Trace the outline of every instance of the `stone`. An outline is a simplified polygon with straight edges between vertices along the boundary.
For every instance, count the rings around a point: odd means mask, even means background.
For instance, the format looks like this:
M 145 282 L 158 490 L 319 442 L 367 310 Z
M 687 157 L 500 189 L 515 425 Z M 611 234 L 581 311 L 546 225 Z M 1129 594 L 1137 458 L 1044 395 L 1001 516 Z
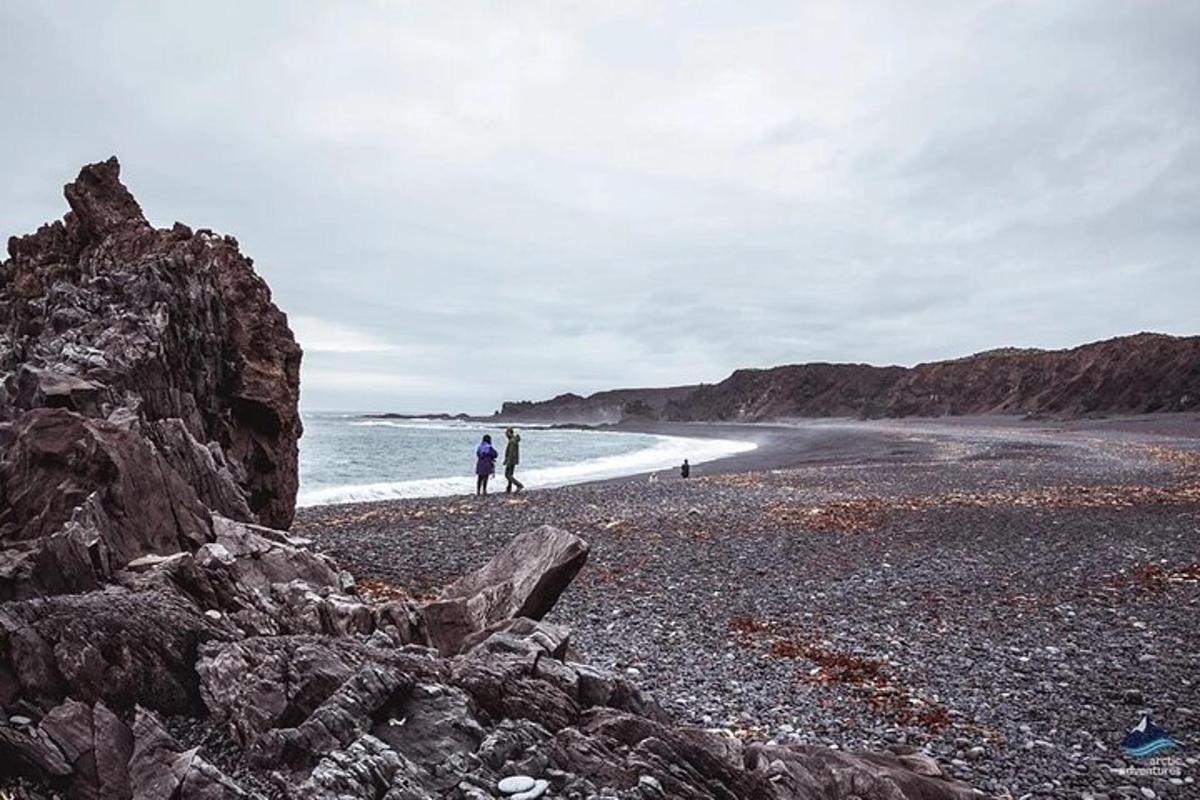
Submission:
M 6 766 L 20 764 L 28 772 L 73 798 L 84 800 L 143 799 L 213 800 L 217 798 L 239 798 L 247 796 L 230 778 L 198 756 L 195 750 L 184 751 L 165 730 L 155 715 L 142 709 L 136 710 L 134 724 L 130 727 L 102 703 L 88 704 L 69 700 L 50 709 L 41 720 L 35 734 L 17 739 L 5 736 L 0 728 L 0 753 L 15 753 L 16 760 L 2 762 Z
M 226 625 L 208 618 L 184 597 L 165 591 L 132 592 L 116 586 L 80 595 L 62 595 L 39 600 L 9 602 L 0 607 L 0 703 L 16 696 L 49 707 L 71 697 L 90 704 L 99 701 L 117 710 L 141 705 L 169 714 L 193 714 L 202 711 L 194 666 L 194 653 L 201 643 L 233 638 L 234 634 Z
M 102 420 L 90 419 L 64 409 L 37 409 L 22 413 L 12 425 L 13 444 L 0 453 L 0 495 L 9 501 L 0 516 L 0 539 L 6 546 L 0 553 L 0 599 L 92 590 L 106 582 L 115 570 L 145 555 L 168 555 L 183 550 L 193 550 L 212 538 L 210 513 L 197 496 L 143 437 Z
M 531 790 L 535 785 L 535 781 L 532 777 L 520 775 L 506 777 L 500 780 L 497 785 L 497 790 L 506 795 L 513 795 Z
M 638 780 L 638 788 L 644 798 L 660 798 L 665 797 L 661 783 L 656 779 L 649 775 L 641 775 Z
M 549 787 L 549 782 L 543 779 L 538 779 L 526 790 L 512 794 L 509 800 L 534 800 L 544 795 Z
M 570 630 L 566 627 L 533 620 L 524 616 L 495 623 L 482 630 L 465 637 L 460 647 L 461 652 L 468 653 L 478 651 L 520 653 L 540 652 L 553 658 L 561 660 L 566 656 L 570 641 Z
M 336 751 L 322 758 L 296 793 L 296 797 L 317 800 L 344 800 L 348 798 L 370 798 L 385 797 L 397 800 L 423 800 L 431 796 L 421 788 L 419 767 L 384 743 L 369 734 L 364 734 L 344 749 Z
M 230 778 L 198 755 L 197 749 L 183 750 L 152 714 L 139 711 L 133 724 L 134 747 L 128 766 L 128 778 L 132 796 L 141 800 L 229 800 L 246 797 L 246 793 Z
M 587 560 L 588 545 L 579 537 L 546 524 L 516 537 L 485 566 L 446 587 L 436 601 L 424 606 L 423 615 L 428 622 L 433 643 L 444 655 L 460 652 L 465 638 L 496 623 L 516 617 L 540 620 L 554 604 Z
M 918 753 L 911 754 L 903 755 L 898 756 L 898 761 L 906 767 L 919 775 L 930 777 L 939 777 L 944 774 L 935 760 L 926 755 Z

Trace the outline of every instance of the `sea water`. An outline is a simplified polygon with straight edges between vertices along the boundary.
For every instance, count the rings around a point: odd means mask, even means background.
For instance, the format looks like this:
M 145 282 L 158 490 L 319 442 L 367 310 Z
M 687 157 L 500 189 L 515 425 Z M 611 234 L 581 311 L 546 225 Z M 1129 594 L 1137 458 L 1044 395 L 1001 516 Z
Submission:
M 484 433 L 491 434 L 494 446 L 503 455 L 505 443 L 504 428 L 473 422 L 408 419 L 381 419 L 350 413 L 311 412 L 303 414 L 304 432 L 300 442 L 300 485 L 298 505 L 307 506 L 412 497 L 447 496 L 474 492 L 475 449 Z M 521 462 L 516 476 L 529 488 L 541 488 L 648 472 L 677 469 L 685 457 L 694 465 L 755 448 L 751 442 L 634 433 L 521 426 Z M 504 490 L 502 456 L 490 488 Z

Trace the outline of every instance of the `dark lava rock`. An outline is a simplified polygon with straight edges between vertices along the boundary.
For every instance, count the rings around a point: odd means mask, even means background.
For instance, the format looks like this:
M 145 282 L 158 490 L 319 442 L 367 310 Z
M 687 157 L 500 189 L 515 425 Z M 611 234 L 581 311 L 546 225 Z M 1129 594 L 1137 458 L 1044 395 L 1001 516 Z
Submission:
M 22 413 L 8 431 L 14 442 L 0 455 L 0 539 L 6 547 L 0 554 L 0 599 L 96 589 L 118 569 L 136 558 L 150 553 L 167 554 L 200 546 L 212 537 L 210 513 L 194 492 L 145 438 L 119 425 L 65 410 L 41 408 Z
M 232 238 L 192 232 L 184 226 L 159 231 L 148 225 L 136 201 L 120 182 L 116 158 L 85 167 L 65 191 L 71 210 L 62 221 L 46 225 L 33 234 L 8 240 L 9 260 L 0 263 L 0 421 L 14 418 L 23 410 L 44 406 L 65 408 L 84 416 L 132 419 L 195 490 L 208 507 L 231 517 L 284 528 L 292 521 L 297 480 L 297 440 L 301 431 L 298 406 L 300 350 L 265 285 Z

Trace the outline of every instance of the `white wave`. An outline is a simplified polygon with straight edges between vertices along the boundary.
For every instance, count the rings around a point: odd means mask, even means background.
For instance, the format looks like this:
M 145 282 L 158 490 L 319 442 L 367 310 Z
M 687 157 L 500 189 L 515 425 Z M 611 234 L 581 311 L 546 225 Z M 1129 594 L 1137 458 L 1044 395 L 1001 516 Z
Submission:
M 757 445 L 751 442 L 719 439 L 703 439 L 673 436 L 655 435 L 651 446 L 628 453 L 599 457 L 575 463 L 519 470 L 518 475 L 528 488 L 545 488 L 664 470 L 675 470 L 685 457 L 693 466 L 756 449 Z M 474 493 L 476 480 L 472 475 L 337 486 L 304 491 L 299 494 L 297 504 L 302 507 L 393 499 L 448 496 Z M 492 487 L 504 488 L 503 474 L 493 477 Z

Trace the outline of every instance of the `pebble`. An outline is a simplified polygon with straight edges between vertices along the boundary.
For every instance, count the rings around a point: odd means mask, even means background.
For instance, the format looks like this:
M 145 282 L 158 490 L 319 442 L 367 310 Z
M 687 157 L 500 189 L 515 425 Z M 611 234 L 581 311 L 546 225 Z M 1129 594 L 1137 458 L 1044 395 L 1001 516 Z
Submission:
M 498 782 L 497 789 L 502 793 L 508 795 L 513 795 L 529 791 L 535 787 L 536 783 L 534 778 L 522 775 L 516 775 L 503 778 Z
M 535 800 L 545 794 L 549 787 L 549 781 L 542 779 L 538 779 L 530 789 L 511 795 L 509 800 Z

